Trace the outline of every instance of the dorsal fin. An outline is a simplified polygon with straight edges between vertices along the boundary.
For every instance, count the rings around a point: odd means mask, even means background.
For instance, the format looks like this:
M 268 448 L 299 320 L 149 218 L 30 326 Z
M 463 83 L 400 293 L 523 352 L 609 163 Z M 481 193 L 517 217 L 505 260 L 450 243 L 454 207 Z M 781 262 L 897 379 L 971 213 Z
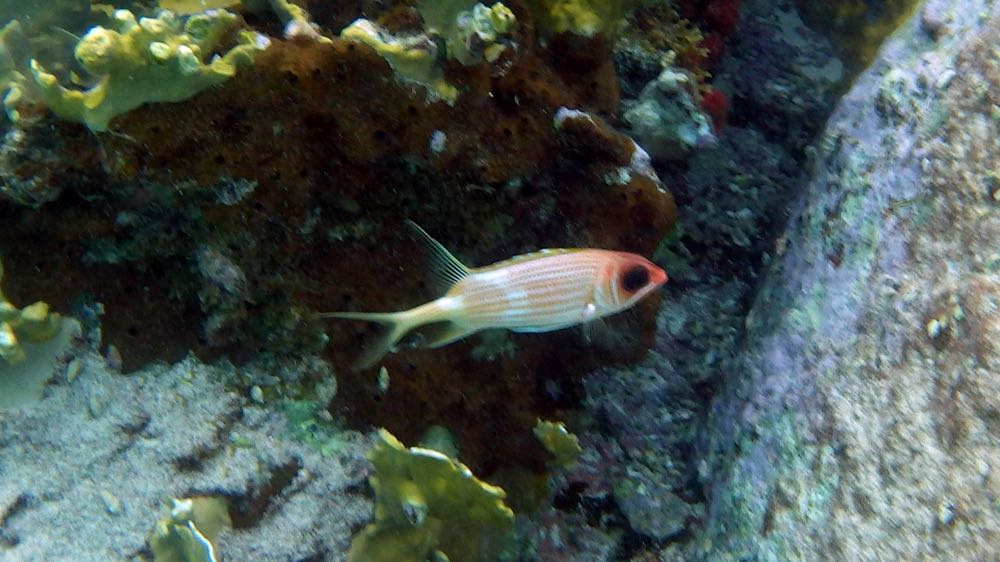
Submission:
M 406 219 L 406 224 L 418 234 L 421 239 L 427 246 L 430 253 L 428 262 L 432 273 L 436 281 L 440 284 L 443 291 L 448 290 L 471 273 L 470 269 L 461 262 L 440 243 L 412 220 Z

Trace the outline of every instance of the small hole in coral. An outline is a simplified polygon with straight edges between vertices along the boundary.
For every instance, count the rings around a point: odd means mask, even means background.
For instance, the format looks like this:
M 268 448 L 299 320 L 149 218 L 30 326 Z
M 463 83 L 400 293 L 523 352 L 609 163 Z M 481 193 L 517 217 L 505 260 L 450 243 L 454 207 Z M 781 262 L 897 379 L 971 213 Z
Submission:
M 375 139 L 381 142 L 385 142 L 388 138 L 388 134 L 385 131 L 381 130 L 376 130 L 373 135 Z
M 417 108 L 411 105 L 407 107 L 408 114 L 411 116 L 415 116 L 417 113 Z
M 221 165 L 225 163 L 226 161 L 225 157 L 223 155 L 219 154 L 214 159 L 215 163 Z
M 127 332 L 129 336 L 133 337 L 137 337 L 139 334 L 139 330 L 137 326 L 132 325 L 128 327 Z

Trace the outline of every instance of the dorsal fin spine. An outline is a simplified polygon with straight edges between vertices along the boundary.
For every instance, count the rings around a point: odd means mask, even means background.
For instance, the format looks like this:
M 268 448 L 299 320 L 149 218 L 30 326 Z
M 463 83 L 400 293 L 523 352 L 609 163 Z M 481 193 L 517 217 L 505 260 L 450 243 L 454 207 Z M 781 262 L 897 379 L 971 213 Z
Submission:
M 412 220 L 406 219 L 406 224 L 418 234 L 422 240 L 428 247 L 431 253 L 430 264 L 434 275 L 444 284 L 446 291 L 466 277 L 471 274 L 471 270 L 460 261 L 446 248 Z

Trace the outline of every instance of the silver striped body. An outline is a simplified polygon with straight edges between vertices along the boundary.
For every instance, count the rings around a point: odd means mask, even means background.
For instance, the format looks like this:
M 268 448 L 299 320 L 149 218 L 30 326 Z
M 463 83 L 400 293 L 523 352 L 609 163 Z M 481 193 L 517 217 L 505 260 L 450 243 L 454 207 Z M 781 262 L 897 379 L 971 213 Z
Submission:
M 618 306 L 611 286 L 601 280 L 608 277 L 606 270 L 612 262 L 609 258 L 610 253 L 602 250 L 562 250 L 538 252 L 487 267 L 474 270 L 450 289 L 446 295 L 434 303 L 446 319 L 470 332 L 488 328 L 504 328 L 521 332 L 545 332 L 583 323 L 589 320 L 617 312 Z
M 597 249 L 563 249 L 545 250 L 520 256 L 485 267 L 472 269 L 461 263 L 443 246 L 412 221 L 406 222 L 427 243 L 435 276 L 449 288 L 445 296 L 411 309 L 395 312 L 322 312 L 319 317 L 369 321 L 384 324 L 388 328 L 378 341 L 367 350 L 356 364 L 356 368 L 367 368 L 375 365 L 384 354 L 392 350 L 411 331 L 423 327 L 421 346 L 432 348 L 441 347 L 483 329 L 499 328 L 522 332 L 547 332 L 585 323 L 594 319 L 614 314 L 631 306 L 667 281 L 666 273 L 650 261 L 635 254 Z

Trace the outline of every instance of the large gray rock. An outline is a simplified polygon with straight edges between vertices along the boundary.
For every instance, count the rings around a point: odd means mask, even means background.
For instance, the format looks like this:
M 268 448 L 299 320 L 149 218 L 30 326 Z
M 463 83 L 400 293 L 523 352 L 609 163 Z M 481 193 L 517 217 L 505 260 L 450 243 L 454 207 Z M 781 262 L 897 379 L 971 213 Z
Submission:
M 830 119 L 818 148 L 816 167 L 795 217 L 777 247 L 779 253 L 751 312 L 744 358 L 714 403 L 701 471 L 709 499 L 704 532 L 691 543 L 688 559 L 733 560 L 997 560 L 1000 555 L 1000 149 L 1000 5 L 986 0 L 931 0 L 884 47 L 876 63 L 860 77 Z

